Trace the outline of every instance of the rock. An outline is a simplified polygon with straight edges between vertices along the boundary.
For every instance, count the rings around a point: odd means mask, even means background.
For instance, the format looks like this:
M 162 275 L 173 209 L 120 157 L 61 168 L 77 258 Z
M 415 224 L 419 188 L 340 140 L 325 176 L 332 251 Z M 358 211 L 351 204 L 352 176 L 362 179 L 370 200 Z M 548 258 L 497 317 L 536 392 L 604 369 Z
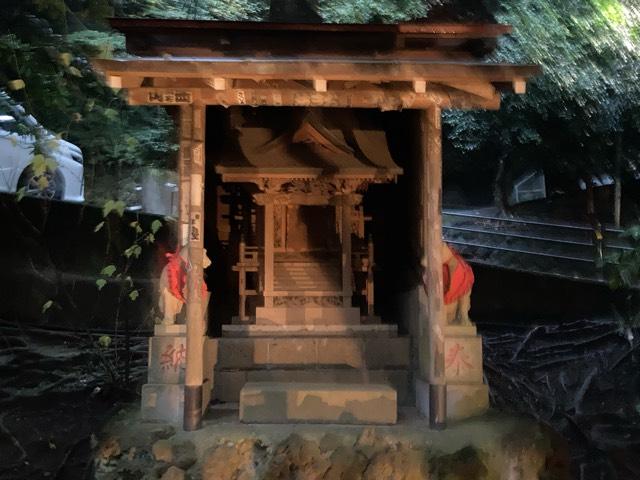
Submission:
M 318 442 L 307 440 L 296 434 L 292 434 L 279 445 L 264 477 L 265 480 L 272 480 L 289 478 L 312 479 L 323 479 L 325 474 L 331 465 L 329 459 L 322 455 Z
M 162 439 L 155 442 L 152 447 L 152 452 L 154 457 L 156 461 L 160 461 L 168 463 L 173 463 L 173 449 L 170 440 Z
M 97 454 L 97 458 L 100 459 L 108 460 L 112 458 L 117 457 L 122 454 L 120 443 L 118 438 L 112 437 L 102 443 Z
M 350 447 L 339 446 L 333 453 L 330 458 L 331 465 L 328 470 L 323 480 L 361 480 L 368 463 L 366 456 Z
M 382 451 L 388 448 L 388 443 L 381 437 L 377 433 L 375 427 L 367 427 L 362 432 L 355 444 L 356 448 L 363 453 L 370 459 L 378 452 Z
M 165 425 L 161 427 L 153 430 L 151 433 L 152 438 L 154 441 L 162 439 L 167 439 L 173 436 L 176 432 L 175 428 L 171 425 Z
M 377 453 L 373 458 L 365 470 L 363 480 L 426 480 L 430 479 L 429 468 L 425 450 L 409 448 L 401 445 L 396 445 Z M 469 476 L 465 479 L 478 478 L 483 477 Z M 449 480 L 449 477 L 435 477 L 438 478 L 446 478 Z
M 449 480 L 464 480 L 472 478 L 484 478 L 488 475 L 488 470 L 484 463 L 482 458 L 483 454 L 472 446 L 468 446 L 452 454 L 442 456 L 432 460 L 434 476 L 436 478 L 446 478 Z M 500 477 L 508 479 L 511 477 Z
M 174 464 L 179 467 L 186 470 L 196 463 L 197 459 L 196 451 L 195 446 L 191 441 L 186 441 L 181 443 L 173 445 L 172 451 L 173 461 Z
M 333 451 L 344 444 L 343 438 L 333 433 L 327 433 L 321 438 L 319 446 L 320 450 L 324 453 Z
M 266 456 L 266 450 L 261 443 L 251 439 L 246 439 L 236 444 L 230 442 L 222 443 L 207 454 L 203 462 L 202 471 L 202 480 L 252 480 L 260 477 L 257 467 L 264 465 Z
M 175 466 L 170 466 L 167 470 L 162 476 L 160 480 L 185 480 L 185 471 Z

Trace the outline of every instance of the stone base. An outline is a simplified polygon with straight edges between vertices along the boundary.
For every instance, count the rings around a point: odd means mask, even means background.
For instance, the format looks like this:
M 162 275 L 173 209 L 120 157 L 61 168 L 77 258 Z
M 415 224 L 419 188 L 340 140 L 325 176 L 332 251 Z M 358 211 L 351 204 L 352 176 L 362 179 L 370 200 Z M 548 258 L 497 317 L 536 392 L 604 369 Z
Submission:
M 186 336 L 186 324 L 173 324 L 169 325 L 159 324 L 154 325 L 154 335 L 159 336 L 169 335 L 170 336 Z
M 446 395 L 447 421 L 458 421 L 480 415 L 486 412 L 489 407 L 488 385 L 482 384 L 448 384 L 446 387 Z M 415 383 L 416 395 L 416 406 L 420 414 L 428 419 L 429 415 L 429 384 L 421 380 L 417 379 Z
M 181 425 L 183 420 L 184 400 L 184 385 L 176 384 L 146 384 L 142 386 L 142 397 L 141 412 L 142 420 L 147 421 L 161 421 Z
M 240 396 L 240 421 L 247 423 L 320 423 L 355 424 L 394 424 L 397 419 L 397 392 L 389 385 L 363 384 L 281 383 L 271 382 L 250 382 L 243 387 Z
M 256 310 L 256 324 L 261 325 L 360 325 L 360 309 L 355 307 L 258 307 Z
M 181 426 L 183 422 L 184 406 L 184 384 L 144 384 L 142 388 L 141 416 L 143 421 L 154 421 L 170 423 Z M 207 408 L 211 398 L 212 386 L 210 381 L 206 380 L 203 385 L 203 414 Z

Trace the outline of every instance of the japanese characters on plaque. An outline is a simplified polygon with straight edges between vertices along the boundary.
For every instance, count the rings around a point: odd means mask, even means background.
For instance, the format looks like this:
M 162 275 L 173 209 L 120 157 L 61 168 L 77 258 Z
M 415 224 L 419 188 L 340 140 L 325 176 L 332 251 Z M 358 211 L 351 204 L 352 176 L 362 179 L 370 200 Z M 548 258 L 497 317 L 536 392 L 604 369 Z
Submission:
M 160 365 L 162 370 L 172 370 L 177 373 L 178 368 L 184 368 L 186 356 L 186 349 L 183 343 L 180 343 L 177 348 L 172 344 L 168 344 L 160 357 Z
M 192 97 L 192 93 L 188 91 L 179 91 L 152 91 L 148 92 L 147 97 L 148 103 L 157 104 L 189 104 L 193 101 Z

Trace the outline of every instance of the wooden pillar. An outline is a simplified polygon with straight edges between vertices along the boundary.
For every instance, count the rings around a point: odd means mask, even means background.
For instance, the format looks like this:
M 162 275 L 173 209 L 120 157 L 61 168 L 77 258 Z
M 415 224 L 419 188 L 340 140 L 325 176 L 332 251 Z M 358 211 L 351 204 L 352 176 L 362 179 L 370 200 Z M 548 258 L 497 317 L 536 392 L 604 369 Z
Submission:
M 205 328 L 205 317 L 204 319 L 206 297 L 202 293 L 204 248 L 203 244 L 204 216 L 205 150 L 204 152 L 206 106 L 196 105 L 190 107 L 182 107 L 181 114 L 191 118 L 191 141 L 181 141 L 181 157 L 189 157 L 189 197 L 188 258 L 186 312 L 187 338 L 184 403 L 184 430 L 191 431 L 201 428 L 203 391 L 203 355 Z M 185 125 L 189 121 L 185 118 Z
M 446 389 L 444 355 L 444 333 L 446 322 L 444 303 L 442 261 L 442 229 L 441 206 L 442 180 L 442 150 L 441 113 L 440 108 L 434 106 L 420 112 L 420 145 L 422 164 L 422 222 L 424 282 L 426 287 L 428 324 L 420 327 L 420 374 L 423 380 L 427 380 L 429 385 L 429 417 L 432 428 L 443 428 L 446 424 Z
M 344 194 L 341 199 L 341 233 L 342 255 L 342 285 L 343 307 L 351 307 L 353 294 L 352 279 L 352 249 L 351 234 L 352 208 L 350 195 Z
M 265 307 L 273 307 L 274 276 L 274 205 L 272 200 L 268 199 L 264 206 L 264 303 Z
M 180 146 L 178 169 L 179 201 L 178 236 L 178 251 L 188 243 L 189 220 L 190 178 L 191 144 L 193 116 L 191 106 L 180 106 L 179 121 Z

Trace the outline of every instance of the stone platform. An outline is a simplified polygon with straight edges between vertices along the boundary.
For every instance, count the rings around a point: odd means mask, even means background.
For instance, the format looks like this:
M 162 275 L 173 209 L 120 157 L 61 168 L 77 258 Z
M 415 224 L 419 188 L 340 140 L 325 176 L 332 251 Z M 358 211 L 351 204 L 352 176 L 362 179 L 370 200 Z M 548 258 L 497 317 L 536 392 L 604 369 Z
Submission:
M 97 480 L 120 480 L 125 474 L 132 478 L 195 478 L 206 480 L 250 479 L 254 480 L 309 479 L 319 480 L 352 479 L 371 480 L 394 479 L 429 480 L 442 479 L 457 480 L 490 479 L 537 480 L 541 478 L 570 480 L 568 451 L 560 438 L 551 431 L 529 419 L 494 413 L 450 425 L 443 431 L 430 430 L 428 419 L 421 418 L 415 408 L 399 408 L 397 425 L 379 426 L 317 424 L 242 424 L 238 418 L 238 410 L 210 408 L 204 420 L 203 429 L 193 432 L 183 432 L 164 424 L 141 423 L 136 407 L 120 412 L 99 432 L 95 476 Z
M 247 423 L 328 423 L 351 424 L 395 424 L 397 415 L 397 397 L 395 389 L 387 385 L 371 384 L 293 383 L 289 382 L 249 382 L 243 387 L 240 394 L 240 421 Z

